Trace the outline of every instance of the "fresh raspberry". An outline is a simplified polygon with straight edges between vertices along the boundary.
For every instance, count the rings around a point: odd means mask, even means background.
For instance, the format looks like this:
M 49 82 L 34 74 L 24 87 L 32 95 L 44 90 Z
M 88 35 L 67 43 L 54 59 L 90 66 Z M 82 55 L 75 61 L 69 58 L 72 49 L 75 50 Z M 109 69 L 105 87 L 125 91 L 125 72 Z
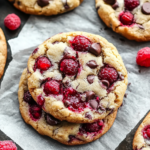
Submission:
M 150 139 L 150 128 L 148 128 L 147 131 L 147 135 Z
M 34 67 L 34 70 L 39 69 L 42 71 L 46 71 L 47 70 L 51 67 L 51 63 L 48 58 L 44 57 L 39 57 L 41 58 L 38 58 Z
M 149 139 L 150 137 L 150 125 L 146 125 L 148 126 L 145 126 L 143 130 L 142 129 L 143 136 L 145 139 Z
M 102 68 L 99 73 L 98 75 L 100 80 L 106 80 L 110 82 L 110 84 L 113 84 L 116 80 L 117 82 L 118 77 L 118 73 L 117 72 L 114 68 L 107 66 L 103 68 Z
M 37 104 L 42 107 L 44 104 L 45 100 L 42 95 L 39 95 L 37 98 Z
M 20 24 L 21 26 L 21 21 L 19 17 L 17 15 L 13 14 L 9 14 L 9 16 L 8 14 L 4 20 L 4 23 L 7 28 L 11 30 L 17 30 L 15 29 L 19 28 Z
M 17 148 L 15 144 L 11 141 L 0 141 L 0 150 L 17 150 Z
M 135 8 L 140 4 L 139 0 L 125 0 L 125 6 L 126 10 L 127 10 L 131 11 Z
M 87 52 L 90 45 L 91 45 L 91 41 L 87 38 L 83 36 L 78 35 L 78 36 L 75 37 L 73 41 L 71 41 L 71 45 L 74 50 L 79 51 L 84 51 L 85 52 L 86 50 Z
M 65 60 L 61 61 L 60 66 L 60 71 L 67 75 L 73 75 L 77 74 L 78 68 L 78 63 L 72 59 L 63 59 Z
M 42 111 L 41 107 L 35 104 L 36 105 L 31 105 L 29 110 L 30 114 L 30 116 L 33 120 L 36 119 L 40 119 L 41 115 L 42 115 Z
M 44 92 L 47 94 L 59 94 L 60 90 L 60 85 L 57 81 L 53 80 L 49 81 L 44 84 Z
M 120 20 L 123 25 L 131 25 L 133 22 L 134 17 L 132 13 L 131 15 L 131 13 L 127 11 L 120 14 Z
M 137 64 L 141 66 L 148 67 L 150 67 L 150 48 L 148 47 L 146 47 L 138 51 L 136 59 Z
M 33 99 L 29 91 L 26 91 L 24 94 L 24 98 L 23 96 L 24 101 L 30 104 L 33 103 L 34 100 Z

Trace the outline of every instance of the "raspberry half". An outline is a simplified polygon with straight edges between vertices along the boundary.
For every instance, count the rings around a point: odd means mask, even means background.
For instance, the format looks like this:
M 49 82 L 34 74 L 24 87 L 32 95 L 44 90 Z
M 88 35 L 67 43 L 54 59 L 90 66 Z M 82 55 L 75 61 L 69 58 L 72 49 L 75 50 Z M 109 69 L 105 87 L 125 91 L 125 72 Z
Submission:
M 74 50 L 82 52 L 83 51 L 84 52 L 88 51 L 89 46 L 91 45 L 91 41 L 87 38 L 84 36 L 79 35 L 75 37 L 73 41 L 69 41 L 71 42 L 71 45 Z
M 9 14 L 9 16 L 8 14 L 4 20 L 4 24 L 8 29 L 13 30 L 17 30 L 15 29 L 19 28 L 20 24 L 21 26 L 21 21 L 19 17 L 17 15 L 13 14 Z
M 131 11 L 135 8 L 140 4 L 139 0 L 125 0 L 125 6 L 126 10 L 127 10 Z
M 137 64 L 141 66 L 148 67 L 150 67 L 150 48 L 148 47 L 146 47 L 138 51 L 136 59 Z
M 60 66 L 60 71 L 67 75 L 73 75 L 77 74 L 78 70 L 78 63 L 72 59 L 65 59 L 61 61 Z
M 110 84 L 113 84 L 116 80 L 117 82 L 118 77 L 118 73 L 117 72 L 114 68 L 107 66 L 103 68 L 102 68 L 99 73 L 98 76 L 100 80 L 105 80 L 109 81 Z
M 123 25 L 129 25 L 133 24 L 134 17 L 132 13 L 131 15 L 131 13 L 127 11 L 120 14 L 120 20 Z
M 150 125 L 149 125 L 145 127 L 142 132 L 143 133 L 143 137 L 146 139 L 149 139 L 150 137 Z
M 11 141 L 0 141 L 0 150 L 17 150 L 17 148 L 15 144 Z

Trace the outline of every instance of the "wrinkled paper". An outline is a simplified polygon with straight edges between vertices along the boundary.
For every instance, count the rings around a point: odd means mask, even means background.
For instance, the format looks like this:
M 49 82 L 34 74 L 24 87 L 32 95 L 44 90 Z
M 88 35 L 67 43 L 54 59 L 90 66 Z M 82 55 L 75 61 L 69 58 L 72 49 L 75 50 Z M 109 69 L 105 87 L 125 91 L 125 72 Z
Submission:
M 1 85 L 0 94 L 0 129 L 13 139 L 17 143 L 25 150 L 68 150 L 66 149 L 75 150 L 115 150 L 119 144 L 126 136 L 135 126 L 139 121 L 147 112 L 149 110 L 150 102 L 150 77 L 149 79 L 150 72 L 150 68 L 139 68 L 136 64 L 136 55 L 138 50 L 143 47 L 150 46 L 150 44 L 146 43 L 140 43 L 128 40 L 112 31 L 112 30 L 107 28 L 103 22 L 100 19 L 95 8 L 95 4 L 94 0 L 85 0 L 79 7 L 72 11 L 61 15 L 51 17 L 35 16 L 31 16 L 17 38 L 9 41 L 11 47 L 13 60 L 11 62 L 8 67 Z M 116 46 L 121 56 L 128 71 L 129 78 L 129 83 L 131 83 L 126 92 L 128 94 L 124 101 L 123 105 L 118 111 L 117 117 L 111 129 L 103 136 L 99 139 L 94 142 L 85 145 L 77 146 L 73 146 L 69 147 L 61 144 L 54 140 L 48 137 L 39 134 L 30 126 L 25 123 L 21 117 L 19 110 L 18 98 L 17 97 L 18 86 L 21 74 L 24 68 L 26 68 L 29 55 L 30 55 L 35 48 L 45 40 L 54 35 L 63 32 L 67 32 L 69 31 L 83 31 L 95 34 L 99 34 L 105 38 Z

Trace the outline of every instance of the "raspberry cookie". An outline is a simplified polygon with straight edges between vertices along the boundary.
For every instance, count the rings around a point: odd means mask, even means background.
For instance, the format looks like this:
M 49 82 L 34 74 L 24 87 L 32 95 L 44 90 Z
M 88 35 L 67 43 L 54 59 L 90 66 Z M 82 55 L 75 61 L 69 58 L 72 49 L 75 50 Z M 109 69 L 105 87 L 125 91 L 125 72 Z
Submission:
M 0 29 L 0 78 L 1 78 L 4 72 L 4 70 L 6 62 L 7 56 L 7 46 L 5 37 L 3 32 L 1 28 Z
M 91 142 L 97 139 L 107 132 L 110 128 L 112 126 L 117 114 L 117 110 L 102 120 L 100 120 L 90 124 L 75 124 L 64 121 L 61 121 L 48 114 L 43 111 L 42 110 L 40 106 L 36 104 L 29 92 L 28 90 L 27 81 L 27 69 L 25 69 L 22 74 L 19 86 L 18 97 L 19 97 L 20 109 L 21 114 L 26 123 L 30 124 L 33 128 L 41 134 L 46 135 L 64 144 L 69 145 L 74 145 L 85 144 L 89 142 Z
M 33 52 L 28 61 L 28 84 L 29 90 L 32 96 L 37 103 L 42 107 L 44 111 L 51 114 L 56 118 L 60 120 L 67 120 L 68 122 L 81 123 L 91 123 L 97 120 L 105 118 L 108 114 L 118 109 L 118 108 L 122 103 L 124 95 L 127 85 L 127 72 L 121 58 L 116 49 L 112 44 L 108 42 L 103 38 L 99 36 L 83 32 L 71 32 L 69 33 L 62 33 L 54 36 L 49 39 L 42 44 L 36 49 Z
M 133 150 L 150 150 L 150 112 L 149 112 L 139 127 L 135 134 L 133 142 Z
M 100 17 L 105 23 L 107 26 L 112 28 L 113 30 L 114 31 L 120 34 L 121 34 L 130 40 L 143 41 L 150 41 L 150 30 L 149 25 L 150 27 L 150 20 L 149 22 L 150 16 L 150 1 L 140 0 L 96 0 L 96 6 L 98 13 Z
M 10 0 L 8 1 L 12 2 L 15 7 L 20 10 L 24 12 L 24 13 L 38 15 L 44 15 L 46 16 L 55 15 L 67 12 L 68 11 L 72 10 L 80 5 L 83 0 Z

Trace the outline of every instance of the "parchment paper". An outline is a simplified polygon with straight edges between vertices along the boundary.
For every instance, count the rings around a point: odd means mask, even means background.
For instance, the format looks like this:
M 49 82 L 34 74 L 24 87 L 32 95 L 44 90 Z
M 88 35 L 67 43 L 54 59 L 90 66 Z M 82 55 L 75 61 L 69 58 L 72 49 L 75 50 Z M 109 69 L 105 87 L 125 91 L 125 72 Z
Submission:
M 75 10 L 65 14 L 52 17 L 45 17 L 31 16 L 17 39 L 9 41 L 10 47 L 11 45 L 13 59 L 8 68 L 1 86 L 0 95 L 0 129 L 8 135 L 24 149 L 27 150 L 68 150 L 66 149 L 75 150 L 115 150 L 119 144 L 126 136 L 144 116 L 148 112 L 150 104 L 150 77 L 149 79 L 150 69 L 148 68 L 139 68 L 136 64 L 136 57 L 137 51 L 141 48 L 146 46 L 150 46 L 150 43 L 141 43 L 130 41 L 115 33 L 110 29 L 107 28 L 104 24 L 99 18 L 96 11 L 95 6 L 94 0 L 84 0 L 81 6 L 76 9 Z M 122 57 L 129 74 L 129 83 L 131 83 L 127 90 L 127 98 L 124 98 L 123 106 L 119 109 L 117 117 L 113 126 L 103 137 L 96 141 L 89 144 L 78 146 L 74 146 L 70 147 L 62 145 L 48 137 L 42 136 L 37 133 L 33 128 L 23 122 L 19 112 L 19 108 L 17 96 L 18 85 L 20 78 L 21 73 L 26 66 L 27 61 L 29 56 L 37 45 L 38 45 L 51 36 L 61 32 L 72 31 L 78 31 L 84 31 L 92 33 L 101 35 L 116 46 L 119 52 Z

